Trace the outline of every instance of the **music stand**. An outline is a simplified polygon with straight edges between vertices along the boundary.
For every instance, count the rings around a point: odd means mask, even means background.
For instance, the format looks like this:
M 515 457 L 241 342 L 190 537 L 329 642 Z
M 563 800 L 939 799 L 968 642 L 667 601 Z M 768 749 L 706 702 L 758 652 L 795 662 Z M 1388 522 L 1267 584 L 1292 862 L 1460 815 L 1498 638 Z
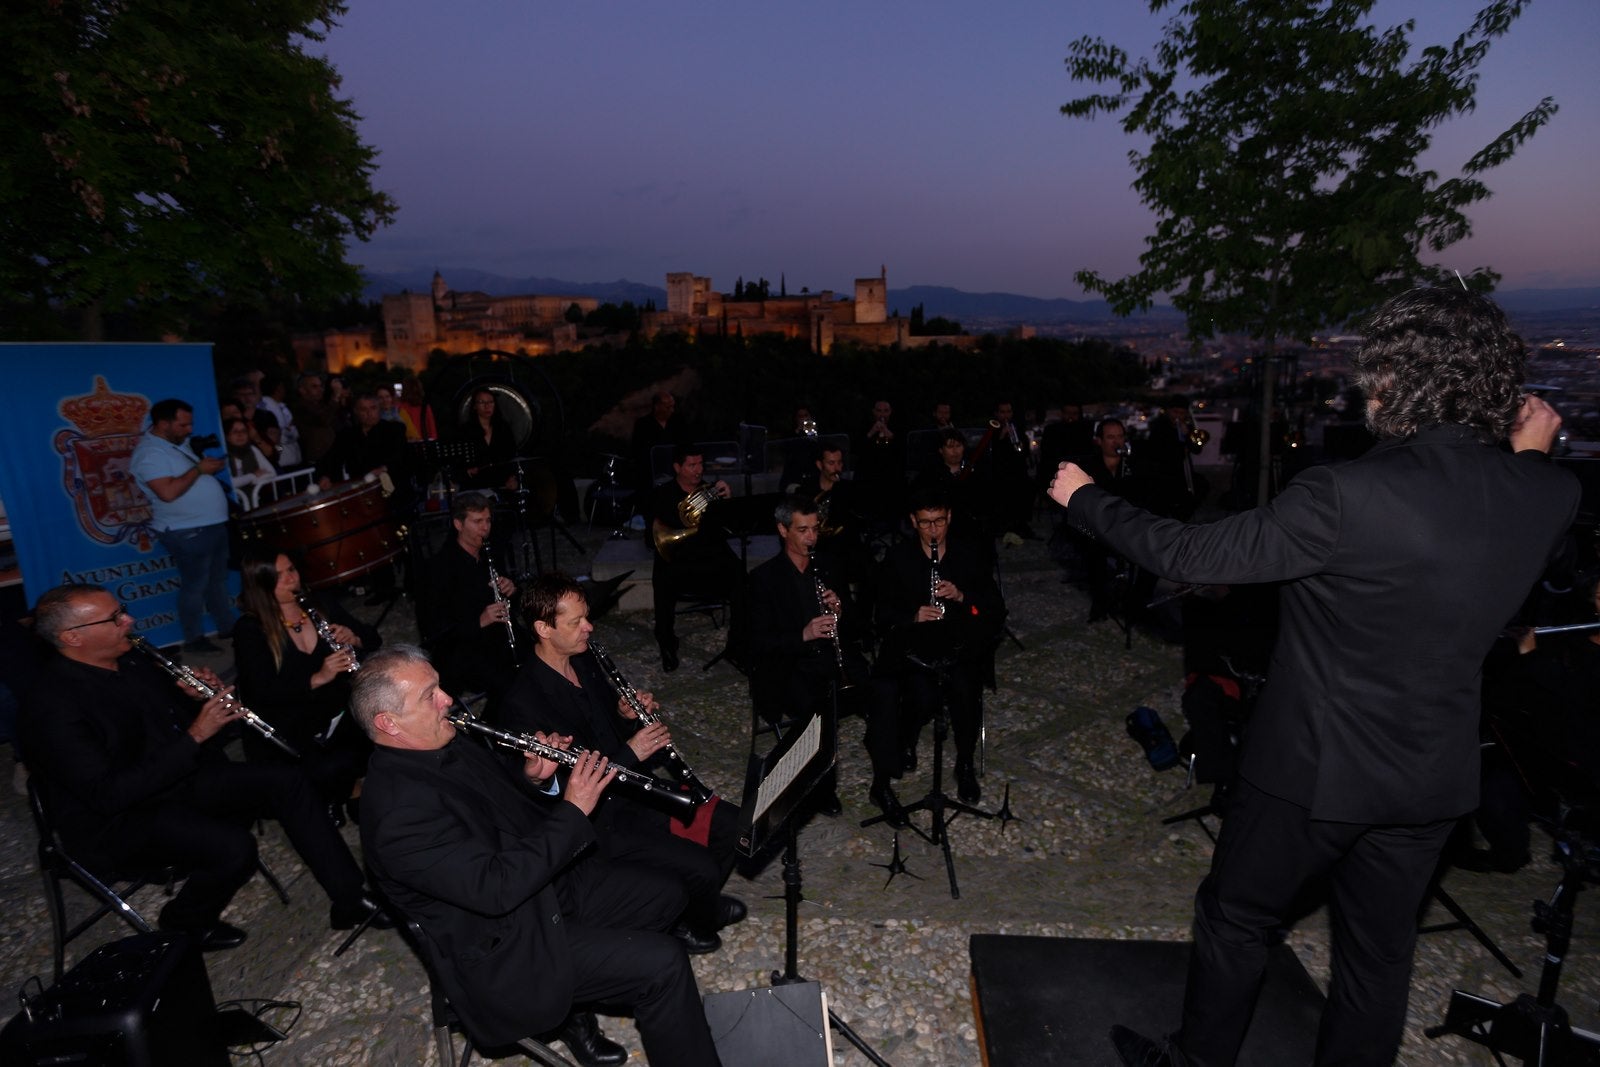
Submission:
M 798 910 L 803 897 L 796 811 L 836 762 L 835 710 L 830 706 L 792 727 L 765 756 L 750 754 L 739 822 L 736 849 L 746 857 L 755 855 L 780 834 L 784 842 L 783 879 L 785 887 L 785 969 L 769 973 L 772 986 L 808 982 L 798 971 Z M 882 1067 L 891 1067 L 830 1007 L 828 1011 L 829 1024 L 873 1063 Z
M 942 789 L 944 743 L 949 731 L 948 707 L 951 691 L 949 671 L 956 664 L 962 644 L 961 640 L 949 639 L 936 652 L 922 648 L 923 655 L 907 651 L 904 658 L 918 668 L 931 672 L 938 683 L 939 698 L 934 707 L 933 775 L 928 793 L 922 798 L 901 808 L 896 816 L 904 818 L 911 831 L 942 850 L 953 899 L 960 899 L 960 894 L 948 831 L 949 824 L 962 813 L 985 819 L 1002 818 L 1002 825 L 1011 818 L 1007 801 L 1000 812 L 989 812 L 949 796 Z M 908 818 L 917 811 L 929 811 L 930 828 L 925 832 Z M 886 812 L 861 821 L 860 825 L 865 828 L 891 819 L 891 814 Z M 948 622 L 928 626 L 948 627 Z M 947 636 L 944 630 L 932 631 Z

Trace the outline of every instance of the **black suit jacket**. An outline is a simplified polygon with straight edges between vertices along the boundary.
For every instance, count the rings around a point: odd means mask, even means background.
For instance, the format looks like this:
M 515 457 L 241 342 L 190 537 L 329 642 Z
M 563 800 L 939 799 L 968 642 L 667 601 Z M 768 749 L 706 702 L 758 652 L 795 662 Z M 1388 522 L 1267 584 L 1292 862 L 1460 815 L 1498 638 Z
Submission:
M 1266 792 L 1309 808 L 1314 818 L 1365 823 L 1418 823 L 1457 816 L 1476 807 L 1479 771 L 1478 738 L 1480 671 L 1490 646 L 1532 586 L 1577 509 L 1578 482 L 1535 451 L 1513 455 L 1482 443 L 1464 426 L 1429 427 L 1411 439 L 1388 439 L 1348 465 L 1307 469 L 1270 504 L 1206 526 L 1156 518 L 1100 490 L 1086 487 L 1071 498 L 1068 521 L 1155 573 L 1181 582 L 1242 583 L 1284 581 L 1281 628 L 1265 690 L 1250 724 L 1243 754 L 1242 776 Z
M 423 929 L 448 999 L 472 1035 L 487 1044 L 504 1044 L 558 1027 L 570 1008 L 575 977 L 555 880 L 575 876 L 570 865 L 595 838 L 589 820 L 572 803 L 541 804 L 525 795 L 510 773 L 474 740 L 459 737 L 439 751 L 409 751 L 380 746 L 374 751 L 363 788 L 361 846 L 381 890 Z

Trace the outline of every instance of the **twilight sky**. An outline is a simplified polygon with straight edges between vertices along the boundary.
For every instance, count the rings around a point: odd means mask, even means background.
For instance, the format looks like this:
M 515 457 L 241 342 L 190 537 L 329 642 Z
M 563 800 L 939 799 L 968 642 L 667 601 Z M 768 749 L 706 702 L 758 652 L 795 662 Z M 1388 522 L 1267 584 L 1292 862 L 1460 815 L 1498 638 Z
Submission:
M 662 286 L 667 271 L 690 270 L 731 291 L 736 275 L 841 291 L 886 264 L 891 287 L 929 284 L 1081 299 L 1071 274 L 1084 266 L 1115 277 L 1134 269 L 1152 218 L 1130 189 L 1129 140 L 1114 119 L 1069 120 L 1057 108 L 1091 87 L 1069 81 L 1063 65 L 1069 42 L 1084 34 L 1103 35 L 1135 56 L 1148 56 L 1163 23 L 1133 0 L 1055 0 L 764 3 L 537 0 L 349 0 L 350 11 L 324 44 L 362 118 L 362 136 L 381 151 L 377 184 L 399 200 L 398 221 L 352 255 L 373 271 L 462 267 L 580 281 L 630 280 Z M 1536 0 L 1481 66 L 1477 112 L 1440 128 L 1426 164 L 1446 176 L 1545 95 L 1555 95 L 1561 112 L 1509 162 L 1487 175 L 1494 197 L 1473 211 L 1475 236 L 1440 257 L 1450 267 L 1492 266 L 1504 275 L 1503 288 L 1600 286 L 1600 88 L 1593 61 L 1600 44 L 1600 0 Z M 1378 23 L 1416 19 L 1413 47 L 1452 41 L 1481 5 L 1471 0 L 1378 0 Z

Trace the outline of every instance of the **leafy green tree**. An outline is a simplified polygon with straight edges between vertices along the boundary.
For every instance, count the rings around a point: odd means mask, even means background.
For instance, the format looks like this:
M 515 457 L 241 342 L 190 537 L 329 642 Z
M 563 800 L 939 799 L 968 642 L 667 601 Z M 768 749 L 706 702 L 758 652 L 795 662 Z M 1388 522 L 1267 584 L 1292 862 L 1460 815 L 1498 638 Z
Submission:
M 1123 131 L 1152 141 L 1147 152 L 1130 151 L 1138 194 L 1158 217 L 1136 272 L 1115 281 L 1085 269 L 1075 276 L 1084 289 L 1104 294 L 1119 315 L 1148 307 L 1164 292 L 1187 317 L 1191 337 L 1243 331 L 1256 338 L 1307 337 L 1324 326 L 1348 321 L 1397 291 L 1450 273 L 1423 260 L 1424 251 L 1439 252 L 1470 234 L 1466 209 L 1490 195 L 1481 175 L 1504 161 L 1556 112 L 1548 97 L 1465 162 L 1461 176 L 1444 179 L 1417 164 L 1439 124 L 1474 110 L 1478 66 L 1493 40 L 1505 34 L 1528 0 L 1493 0 L 1449 47 L 1432 46 L 1410 59 L 1411 20 L 1382 30 L 1365 23 L 1375 0 L 1187 0 L 1179 5 L 1152 57 L 1133 62 L 1121 48 L 1087 36 L 1071 44 L 1066 65 L 1073 80 L 1110 85 L 1110 89 L 1073 100 L 1060 108 L 1070 118 L 1120 114 Z M 1474 288 L 1490 289 L 1498 276 L 1481 266 L 1466 276 Z M 1173 6 L 1172 0 L 1148 0 L 1152 13 Z
M 1112 90 L 1074 99 L 1060 108 L 1070 118 L 1120 113 L 1123 131 L 1152 141 L 1147 152 L 1130 151 L 1139 196 L 1157 215 L 1137 272 L 1113 281 L 1087 269 L 1074 275 L 1086 290 L 1103 294 L 1118 315 L 1147 308 L 1164 292 L 1186 317 L 1191 339 L 1238 331 L 1265 341 L 1268 366 L 1277 337 L 1305 340 L 1322 327 L 1350 321 L 1394 293 L 1425 281 L 1444 281 L 1450 272 L 1423 260 L 1471 234 L 1466 209 L 1490 195 L 1481 175 L 1510 158 L 1557 110 L 1548 96 L 1465 162 L 1460 176 L 1445 179 L 1418 164 L 1439 124 L 1474 109 L 1479 65 L 1493 40 L 1506 33 L 1528 0 L 1491 0 L 1449 47 L 1429 46 L 1410 59 L 1411 20 L 1382 30 L 1366 23 L 1375 0 L 1184 0 L 1151 58 L 1137 61 L 1101 38 L 1083 37 L 1070 46 L 1066 65 L 1073 80 L 1111 85 Z M 1499 276 L 1481 266 L 1467 273 L 1464 284 L 1490 290 Z M 1262 410 L 1271 412 L 1273 373 L 1263 374 Z M 1268 470 L 1261 464 L 1256 500 L 1266 500 Z M 1267 453 L 1270 418 L 1262 418 L 1261 455 Z M 1148 0 L 1152 13 L 1172 6 L 1172 0 Z
M 371 186 L 377 153 L 358 137 L 352 103 L 338 96 L 339 76 L 325 60 L 307 53 L 346 8 L 337 0 L 279 0 L 271 4 L 185 0 L 20 0 L 6 5 L 7 63 L 0 85 L 0 301 L 36 319 L 40 311 L 77 313 L 85 336 L 96 337 L 105 314 L 136 313 L 148 331 L 182 323 L 187 308 L 218 302 L 258 306 L 333 302 L 360 292 L 360 274 L 345 258 L 346 241 L 366 238 L 393 218 L 394 203 Z

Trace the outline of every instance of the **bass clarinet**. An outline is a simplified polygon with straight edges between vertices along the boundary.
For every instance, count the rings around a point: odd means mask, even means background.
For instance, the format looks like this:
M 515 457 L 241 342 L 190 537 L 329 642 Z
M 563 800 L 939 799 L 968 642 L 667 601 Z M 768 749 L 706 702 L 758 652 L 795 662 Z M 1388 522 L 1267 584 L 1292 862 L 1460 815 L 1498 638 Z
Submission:
M 514 734 L 499 730 L 486 724 L 459 709 L 448 716 L 448 721 L 457 728 L 471 731 L 500 746 L 520 752 L 530 752 L 568 768 L 574 767 L 586 750 L 576 746 L 569 749 L 561 749 L 539 741 L 531 735 Z M 699 802 L 690 795 L 671 788 L 670 784 L 647 774 L 611 763 L 606 773 L 614 776 L 619 784 L 668 801 L 691 811 Z
M 360 665 L 351 646 L 338 641 L 335 637 L 330 623 L 310 602 L 304 592 L 296 592 L 295 598 L 301 609 L 310 620 L 316 632 L 334 653 L 351 652 L 352 656 L 350 664 L 343 670 L 347 673 L 354 673 L 360 669 Z
M 505 608 L 506 612 L 503 622 L 513 663 L 517 660 L 515 629 L 508 600 L 500 590 L 498 577 L 487 543 L 482 550 L 489 577 L 489 583 L 495 603 Z
M 634 711 L 640 722 L 647 726 L 655 724 L 659 717 L 650 711 L 635 689 L 622 674 L 604 648 L 591 640 L 588 648 L 619 697 Z M 669 745 L 663 750 L 675 773 L 696 806 L 711 799 L 714 792 L 702 782 L 673 746 Z
M 208 700 L 216 696 L 218 691 L 200 679 L 193 670 L 170 659 L 141 636 L 130 636 L 129 640 L 134 648 L 150 657 L 177 680 L 198 692 L 203 698 Z M 292 745 L 277 736 L 274 728 L 258 715 L 235 700 L 231 694 L 223 698 L 224 702 L 232 706 L 246 723 L 292 758 L 299 758 L 300 754 Z

